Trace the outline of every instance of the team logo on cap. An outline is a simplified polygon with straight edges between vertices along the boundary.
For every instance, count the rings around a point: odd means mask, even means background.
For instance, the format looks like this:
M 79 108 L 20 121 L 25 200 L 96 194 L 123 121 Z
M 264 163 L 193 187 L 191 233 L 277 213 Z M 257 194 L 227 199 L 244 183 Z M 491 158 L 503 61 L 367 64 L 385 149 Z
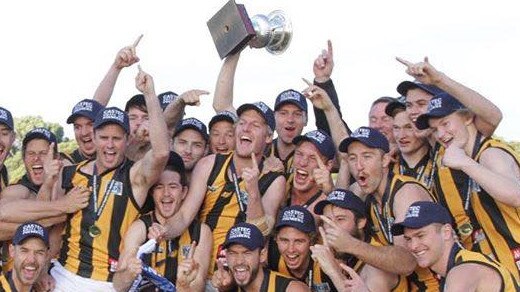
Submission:
M 73 109 L 73 113 L 76 113 L 80 111 L 87 111 L 92 112 L 93 110 L 93 106 L 92 102 L 84 101 L 82 101 L 75 105 Z
M 8 120 L 8 116 L 6 111 L 2 109 L 0 109 L 0 119 L 4 120 Z
M 298 222 L 303 224 L 304 222 L 304 213 L 300 211 L 296 210 L 285 210 L 282 217 L 282 221 L 289 221 Z
M 162 103 L 167 104 L 171 103 L 174 99 L 175 99 L 176 95 L 172 93 L 171 93 L 164 95 L 162 98 Z
M 442 99 L 440 98 L 436 98 L 431 100 L 428 106 L 428 111 L 431 111 L 435 109 L 443 107 L 442 106 Z
M 251 239 L 251 229 L 247 227 L 236 227 L 230 230 L 230 232 L 229 239 L 242 238 Z
M 51 134 L 47 129 L 43 128 L 36 128 L 31 131 L 31 133 L 39 133 L 43 135 L 48 139 L 46 140 L 51 140 Z
M 343 201 L 345 198 L 345 193 L 343 192 L 338 191 L 334 191 L 327 196 L 327 200 L 332 201 L 339 201 L 337 200 Z
M 253 104 L 258 108 L 264 113 L 268 112 L 269 109 L 267 105 L 262 102 L 257 102 Z
M 320 144 L 322 144 L 324 142 L 327 137 L 322 133 L 318 131 L 312 131 L 306 134 L 307 137 L 312 139 L 316 141 Z
M 23 235 L 27 235 L 29 234 L 33 235 L 36 234 L 41 236 L 44 237 L 44 231 L 42 227 L 38 225 L 34 224 L 28 224 L 24 226 L 23 225 L 22 233 Z
M 182 126 L 191 125 L 192 125 L 202 130 L 203 126 L 201 122 L 193 118 L 189 118 L 182 121 Z
M 292 91 L 288 91 L 284 92 L 280 95 L 280 98 L 279 102 L 285 102 L 283 101 L 293 100 L 299 102 L 301 99 L 300 95 L 296 92 L 291 90 Z
M 370 134 L 370 129 L 364 128 L 360 128 L 353 132 L 351 136 L 354 138 L 369 138 Z
M 122 111 L 115 109 L 108 109 L 110 110 L 105 110 L 103 113 L 102 119 L 104 120 L 107 119 L 117 120 L 121 122 L 122 123 L 124 123 L 124 114 Z
M 420 211 L 420 206 L 410 206 L 406 214 L 405 218 L 415 218 L 419 217 Z

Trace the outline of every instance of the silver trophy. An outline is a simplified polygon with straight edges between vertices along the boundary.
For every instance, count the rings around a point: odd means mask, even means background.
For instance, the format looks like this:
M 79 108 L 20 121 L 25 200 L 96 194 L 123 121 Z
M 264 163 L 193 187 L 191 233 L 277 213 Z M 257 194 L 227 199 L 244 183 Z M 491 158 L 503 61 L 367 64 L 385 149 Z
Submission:
M 229 0 L 207 23 L 207 24 L 218 52 L 222 59 L 243 49 L 248 43 L 251 47 L 258 48 L 266 48 L 267 51 L 273 54 L 282 54 L 288 47 L 292 37 L 292 26 L 290 21 L 284 12 L 279 10 L 274 11 L 266 16 L 259 14 L 249 18 L 247 12 L 243 4 L 236 4 L 233 0 Z

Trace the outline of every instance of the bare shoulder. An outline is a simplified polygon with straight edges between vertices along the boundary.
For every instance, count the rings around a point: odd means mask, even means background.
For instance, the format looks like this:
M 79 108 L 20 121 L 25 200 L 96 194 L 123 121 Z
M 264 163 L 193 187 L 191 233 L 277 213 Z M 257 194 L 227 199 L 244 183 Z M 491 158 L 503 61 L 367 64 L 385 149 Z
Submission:
M 465 263 L 457 266 L 450 270 L 446 277 L 446 291 L 499 291 L 501 286 L 503 285 L 502 280 L 499 273 L 491 267 L 474 263 Z

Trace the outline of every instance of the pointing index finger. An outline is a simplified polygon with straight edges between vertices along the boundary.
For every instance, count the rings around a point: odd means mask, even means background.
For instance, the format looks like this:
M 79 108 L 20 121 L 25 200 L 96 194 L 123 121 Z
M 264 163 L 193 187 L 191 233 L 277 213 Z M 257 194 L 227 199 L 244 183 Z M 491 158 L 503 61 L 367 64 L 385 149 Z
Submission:
M 313 85 L 310 81 L 305 78 L 302 77 L 302 79 L 308 86 L 312 86 Z
M 332 60 L 333 58 L 333 49 L 331 40 L 329 40 L 327 41 L 328 47 L 328 54 Z
M 406 66 L 409 67 L 413 64 L 412 63 L 402 58 L 398 57 L 396 57 L 396 60 Z
M 49 146 L 47 154 L 46 159 L 49 161 L 53 160 L 55 158 L 55 154 L 54 147 L 55 143 L 53 142 L 49 144 Z
M 141 40 L 143 36 L 143 34 L 141 34 L 134 42 L 132 46 L 132 47 L 136 48 L 134 47 L 138 47 L 137 46 Z
M 258 164 L 256 158 L 255 154 L 253 153 L 251 153 L 251 156 L 253 164 L 253 168 L 257 170 L 259 170 Z
M 323 227 L 321 226 L 319 226 L 319 232 L 321 236 L 323 241 L 323 245 L 327 247 L 329 247 L 328 241 L 326 237 L 326 233 Z M 323 215 L 322 217 L 324 217 Z

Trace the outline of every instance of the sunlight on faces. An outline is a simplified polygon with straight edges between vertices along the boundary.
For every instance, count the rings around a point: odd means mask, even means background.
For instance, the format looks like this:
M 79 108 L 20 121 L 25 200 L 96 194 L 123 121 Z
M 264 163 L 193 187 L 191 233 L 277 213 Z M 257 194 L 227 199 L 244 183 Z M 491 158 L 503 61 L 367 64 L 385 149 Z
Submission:
M 95 146 L 93 140 L 94 135 L 93 122 L 92 120 L 88 118 L 83 116 L 79 116 L 73 122 L 75 138 L 79 148 L 80 152 L 86 156 L 91 156 L 96 152 Z
M 169 170 L 165 170 L 161 175 L 159 180 L 152 188 L 152 194 L 155 206 L 156 214 L 164 219 L 170 218 L 178 211 L 187 192 L 187 187 L 181 185 L 181 178 L 179 173 Z
M 390 160 L 388 154 L 384 154 L 382 150 L 377 148 L 370 148 L 359 142 L 355 141 L 348 146 L 348 154 L 347 158 L 349 170 L 355 179 L 364 194 L 367 195 L 375 192 L 378 188 L 382 181 L 385 167 L 388 167 Z
M 10 245 L 9 250 L 14 262 L 13 271 L 13 280 L 25 286 L 33 285 L 42 273 L 44 268 L 45 268 L 48 255 L 48 248 L 42 240 L 38 238 L 28 238 L 19 245 Z
M 420 115 L 426 113 L 428 110 L 428 106 L 429 102 L 433 95 L 421 89 L 417 88 L 413 88 L 408 90 L 406 94 L 406 101 L 405 103 L 406 107 L 406 111 L 413 122 L 415 122 Z
M 236 150 L 236 154 L 240 157 L 246 158 L 251 157 L 251 154 L 262 155 L 264 152 L 266 145 L 272 142 L 272 134 L 268 128 L 268 126 L 263 117 L 256 110 L 250 109 L 243 112 L 240 116 L 235 128 Z
M 148 118 L 148 113 L 144 111 L 137 107 L 130 107 L 127 113 L 129 119 L 130 131 L 130 135 L 132 140 L 135 135 L 137 130 L 141 125 L 142 124 L 148 121 L 149 117 Z
M 473 120 L 473 116 L 470 114 L 463 114 L 463 112 L 455 112 L 451 114 L 441 118 L 430 118 L 429 121 L 430 128 L 433 130 L 433 134 L 438 142 L 446 148 L 453 143 L 454 143 L 463 147 L 468 143 L 470 134 L 469 135 L 468 126 L 472 124 Z
M 393 135 L 392 127 L 393 123 L 393 118 L 385 113 L 385 109 L 388 103 L 384 102 L 379 102 L 372 106 L 369 113 L 369 127 L 379 130 L 388 140 L 390 144 L 395 142 Z
M 15 139 L 15 135 L 14 131 L 10 130 L 5 124 L 0 123 L 0 163 L 2 163 L 1 159 L 5 156 L 5 158 L 8 154 Z
M 412 154 L 418 151 L 422 147 L 426 144 L 425 140 L 417 137 L 415 134 L 415 127 L 413 123 L 406 112 L 407 111 L 403 111 L 398 113 L 394 116 L 393 129 L 393 134 L 395 138 L 399 151 L 404 154 Z
M 276 131 L 278 138 L 286 144 L 292 144 L 293 139 L 298 136 L 302 133 L 303 129 L 307 123 L 307 117 L 305 112 L 295 105 L 290 103 L 282 104 L 279 109 L 275 113 Z
M 114 168 L 124 161 L 128 138 L 128 137 L 124 129 L 117 124 L 109 123 L 97 128 L 94 133 L 94 142 L 96 146 L 96 164 L 98 168 L 98 173 L 102 173 L 106 170 Z
M 47 153 L 48 153 L 49 143 L 47 140 L 41 139 L 36 138 L 29 141 L 26 146 L 23 158 L 24 163 L 26 171 L 30 179 L 34 184 L 39 185 L 43 185 L 44 174 L 44 170 L 43 166 Z
M 293 188 L 303 192 L 311 190 L 317 186 L 313 176 L 313 170 L 319 168 L 318 164 L 317 159 L 321 159 L 326 166 L 329 164 L 325 156 L 321 155 L 317 147 L 311 142 L 307 141 L 303 141 L 296 147 L 293 160 L 294 175 L 293 184 Z
M 406 247 L 415 257 L 419 266 L 425 268 L 432 267 L 441 260 L 443 253 L 450 253 L 451 241 L 453 241 L 453 230 L 447 225 L 442 225 L 438 223 L 434 223 L 417 229 L 404 228 L 404 236 Z
M 228 153 L 233 150 L 234 150 L 235 146 L 235 132 L 234 125 L 228 121 L 221 121 L 214 123 L 210 130 L 209 137 L 210 149 L 212 153 L 218 153 L 223 154 Z
M 350 234 L 356 238 L 360 239 L 363 233 L 363 229 L 364 229 L 367 222 L 366 218 L 361 218 L 356 220 L 356 216 L 352 211 L 347 209 L 341 208 L 332 204 L 329 204 L 324 207 L 323 212 L 324 216 L 331 220 L 341 228 L 343 232 Z M 327 233 L 331 226 L 328 224 L 323 221 L 323 227 Z
M 284 260 L 287 267 L 295 274 L 304 273 L 310 261 L 310 247 L 312 243 L 311 240 L 310 235 L 290 226 L 285 226 L 280 228 L 276 236 L 276 243 L 279 251 Z
M 194 168 L 196 164 L 206 153 L 206 141 L 201 133 L 193 129 L 188 128 L 183 130 L 174 137 L 173 142 L 173 150 L 180 155 L 185 165 L 186 170 L 190 171 Z
M 233 244 L 226 249 L 226 259 L 232 275 L 236 283 L 240 287 L 245 287 L 255 280 L 261 270 L 261 262 L 265 262 L 267 258 L 267 254 L 266 249 L 258 249 L 251 251 L 245 247 L 239 244 Z

